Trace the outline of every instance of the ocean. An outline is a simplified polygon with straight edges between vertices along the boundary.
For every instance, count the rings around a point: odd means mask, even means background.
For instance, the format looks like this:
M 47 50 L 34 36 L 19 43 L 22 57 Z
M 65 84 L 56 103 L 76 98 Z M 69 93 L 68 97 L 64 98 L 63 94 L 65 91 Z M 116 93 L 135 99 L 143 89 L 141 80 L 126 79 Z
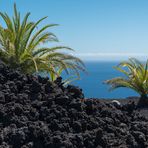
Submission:
M 111 91 L 109 91 L 109 85 L 102 83 L 106 80 L 116 77 L 123 76 L 121 73 L 114 69 L 113 70 L 113 66 L 116 66 L 120 63 L 117 61 L 86 61 L 85 63 L 84 61 L 87 70 L 87 74 L 82 72 L 80 74 L 81 77 L 80 80 L 73 81 L 71 84 L 81 87 L 86 98 L 124 98 L 131 96 L 138 96 L 138 94 L 132 90 L 125 88 L 119 88 L 115 90 Z

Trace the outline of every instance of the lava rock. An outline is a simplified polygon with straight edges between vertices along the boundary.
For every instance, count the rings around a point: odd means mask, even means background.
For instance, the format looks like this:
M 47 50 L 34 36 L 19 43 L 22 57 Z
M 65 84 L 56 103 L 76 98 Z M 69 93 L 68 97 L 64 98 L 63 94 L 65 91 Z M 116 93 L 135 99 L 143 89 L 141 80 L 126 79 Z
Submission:
M 107 103 L 107 102 L 95 99 L 84 99 L 84 95 L 81 89 L 75 86 L 70 85 L 64 88 L 61 77 L 51 83 L 48 78 L 43 78 L 40 76 L 26 75 L 21 73 L 17 70 L 10 69 L 7 65 L 0 61 L 0 148 L 97 148 L 118 147 L 141 148 L 148 147 L 148 119 L 136 112 L 136 105 L 131 102 L 122 106 L 112 103 L 114 102 Z

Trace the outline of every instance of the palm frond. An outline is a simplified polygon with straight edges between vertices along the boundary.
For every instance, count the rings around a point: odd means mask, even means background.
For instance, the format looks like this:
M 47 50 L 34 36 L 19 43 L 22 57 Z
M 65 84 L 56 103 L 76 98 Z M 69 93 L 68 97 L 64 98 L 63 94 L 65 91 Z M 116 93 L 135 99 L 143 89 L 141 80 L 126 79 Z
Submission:
M 124 73 L 126 77 L 113 78 L 113 79 L 105 81 L 105 83 L 111 85 L 110 90 L 113 90 L 120 87 L 126 87 L 131 89 L 135 91 L 141 95 L 147 95 L 148 93 L 148 62 L 147 60 L 146 64 L 141 63 L 140 61 L 134 58 L 130 58 L 129 61 L 125 61 L 120 63 L 115 69 L 121 72 L 122 73 Z M 127 68 L 126 70 L 122 68 Z
M 74 51 L 73 49 L 66 46 L 47 47 L 46 48 L 45 43 L 54 42 L 52 41 L 57 42 L 58 40 L 55 34 L 47 30 L 53 27 L 59 25 L 57 24 L 49 24 L 42 27 L 38 29 L 38 26 L 48 17 L 44 17 L 34 22 L 30 21 L 29 20 L 30 13 L 28 12 L 21 20 L 21 16 L 20 13 L 17 9 L 16 4 L 14 4 L 14 13 L 12 18 L 7 15 L 9 14 L 0 12 L 0 17 L 2 17 L 6 27 L 0 26 L 0 58 L 7 63 L 10 67 L 17 68 L 19 67 L 22 72 L 27 73 L 31 73 L 31 74 L 35 73 L 46 72 L 50 74 L 53 80 L 62 74 L 63 70 L 64 71 L 68 74 L 72 71 L 72 72 L 78 76 L 79 76 L 79 71 L 81 71 L 85 69 L 84 63 L 78 58 L 67 53 L 69 51 Z

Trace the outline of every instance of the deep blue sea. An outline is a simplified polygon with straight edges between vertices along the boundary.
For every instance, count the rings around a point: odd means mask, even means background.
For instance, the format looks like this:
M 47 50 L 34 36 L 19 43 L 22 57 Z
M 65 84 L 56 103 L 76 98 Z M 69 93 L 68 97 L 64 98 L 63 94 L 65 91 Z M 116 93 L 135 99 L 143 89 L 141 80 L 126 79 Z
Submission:
M 123 75 L 119 72 L 117 70 L 113 69 L 113 66 L 117 66 L 119 63 L 120 62 L 100 61 L 86 61 L 85 64 L 87 70 L 87 74 L 85 73 L 80 73 L 81 77 L 81 79 L 76 81 L 74 81 L 71 83 L 82 88 L 84 93 L 85 97 L 90 98 L 125 98 L 131 96 L 138 96 L 138 94 L 131 90 L 126 88 L 119 88 L 110 92 L 109 90 L 109 86 L 105 84 L 103 84 L 104 81 L 109 79 Z

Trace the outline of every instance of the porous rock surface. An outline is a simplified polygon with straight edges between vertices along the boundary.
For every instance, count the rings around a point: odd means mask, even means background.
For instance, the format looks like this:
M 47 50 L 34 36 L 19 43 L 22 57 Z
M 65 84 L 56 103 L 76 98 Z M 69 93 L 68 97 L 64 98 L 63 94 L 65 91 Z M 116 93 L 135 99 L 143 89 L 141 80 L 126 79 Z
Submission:
M 127 148 L 144 148 L 148 147 L 148 120 L 136 112 L 135 104 L 131 103 L 121 106 L 105 102 L 95 99 L 85 99 L 81 89 L 73 86 L 63 87 L 61 82 L 61 78 L 59 78 L 53 83 L 46 78 L 36 77 L 22 74 L 18 71 L 15 71 L 0 62 L 0 148 Z

